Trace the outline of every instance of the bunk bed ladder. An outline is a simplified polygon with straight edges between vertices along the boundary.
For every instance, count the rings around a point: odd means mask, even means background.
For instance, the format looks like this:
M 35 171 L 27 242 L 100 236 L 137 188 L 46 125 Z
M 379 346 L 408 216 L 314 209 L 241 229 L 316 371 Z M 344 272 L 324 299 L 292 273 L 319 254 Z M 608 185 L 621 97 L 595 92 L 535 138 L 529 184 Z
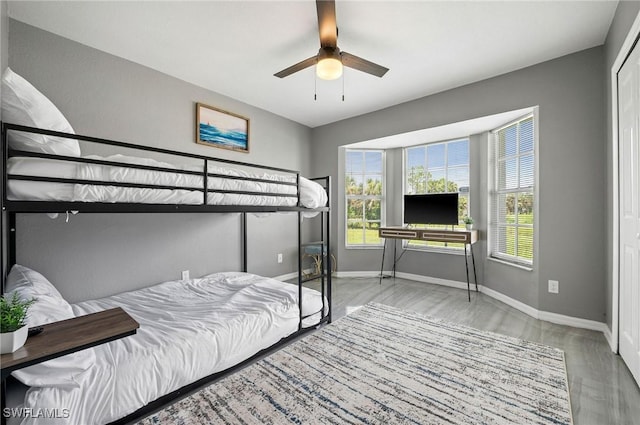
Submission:
M 248 259 L 247 248 L 247 213 L 242 211 L 241 216 L 241 221 L 242 243 L 242 272 L 247 273 L 248 269 L 248 262 L 247 257 Z
M 0 213 L 0 272 L 1 278 L 0 293 L 4 294 L 6 279 L 12 266 L 16 263 L 16 212 L 7 210 L 6 205 L 8 181 L 7 172 L 3 168 L 7 166 L 9 153 L 8 146 L 8 132 L 5 127 L 4 123 L 0 122 L 1 129 L 2 155 L 3 160 L 2 164 L 2 209 Z
M 297 225 L 298 247 L 298 252 L 297 256 L 298 262 L 298 294 L 299 312 L 299 316 L 298 331 L 300 332 L 302 329 L 303 316 L 302 301 L 303 276 L 302 269 L 302 212 L 298 210 L 297 215 Z
M 330 209 L 322 214 L 326 214 L 326 221 L 324 229 L 326 232 L 325 236 L 327 247 L 327 252 L 325 266 L 326 266 L 327 286 L 327 297 L 329 305 L 328 318 L 328 323 L 332 323 L 332 271 L 333 269 L 331 253 L 330 232 L 331 229 L 330 222 L 331 209 Z M 331 176 L 326 176 L 327 206 L 331 207 Z M 324 310 L 324 294 L 323 296 L 323 312 Z M 323 293 L 324 291 L 324 281 L 323 283 Z

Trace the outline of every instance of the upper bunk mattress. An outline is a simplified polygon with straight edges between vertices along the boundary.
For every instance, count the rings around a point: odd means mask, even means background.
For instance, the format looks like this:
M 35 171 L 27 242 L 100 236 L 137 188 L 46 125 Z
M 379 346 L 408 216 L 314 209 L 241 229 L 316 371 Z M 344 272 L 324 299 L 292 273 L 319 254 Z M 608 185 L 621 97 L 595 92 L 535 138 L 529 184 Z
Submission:
M 89 155 L 83 158 L 173 169 L 177 172 L 150 170 L 116 166 L 27 157 L 11 157 L 8 161 L 8 174 L 68 179 L 91 180 L 105 182 L 171 186 L 178 189 L 126 187 L 119 186 L 19 180 L 9 179 L 7 199 L 14 200 L 41 201 L 170 204 L 203 204 L 203 192 L 198 190 L 204 187 L 201 166 L 179 166 L 151 159 L 117 155 L 105 157 Z M 207 205 L 296 206 L 297 202 L 296 176 L 271 173 L 257 173 L 238 168 L 218 167 L 210 162 L 207 167 L 208 173 L 221 175 L 207 177 L 207 186 L 209 190 L 253 192 L 257 194 L 247 194 L 212 192 L 207 194 Z M 328 195 L 321 185 L 300 176 L 300 204 L 306 208 L 318 208 L 326 205 Z M 178 171 L 200 172 L 200 175 L 184 174 Z M 242 180 L 237 177 L 258 179 L 262 181 Z
M 94 351 L 96 360 L 88 369 L 75 377 L 76 385 L 59 385 L 33 386 L 27 391 L 24 407 L 34 409 L 63 405 L 71 414 L 65 419 L 25 418 L 22 424 L 70 424 L 79 425 L 108 423 L 130 414 L 153 400 L 209 375 L 219 372 L 239 363 L 296 331 L 299 323 L 298 286 L 271 279 L 241 272 L 226 272 L 186 281 L 170 281 L 147 288 L 99 299 L 72 304 L 73 312 L 78 316 L 120 306 L 140 324 L 137 334 L 89 349 L 79 353 Z M 318 324 L 323 306 L 322 295 L 313 289 L 303 288 L 303 326 Z

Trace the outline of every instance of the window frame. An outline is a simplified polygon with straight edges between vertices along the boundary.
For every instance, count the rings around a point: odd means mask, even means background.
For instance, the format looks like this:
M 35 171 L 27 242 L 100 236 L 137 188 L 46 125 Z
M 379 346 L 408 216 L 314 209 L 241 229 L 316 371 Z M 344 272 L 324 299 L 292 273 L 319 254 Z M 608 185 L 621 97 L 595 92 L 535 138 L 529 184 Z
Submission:
M 363 223 L 378 223 L 379 228 L 383 226 L 385 222 L 386 210 L 386 151 L 383 149 L 371 149 L 345 148 L 344 161 L 343 167 L 344 173 L 344 178 L 342 182 L 344 189 L 344 200 L 345 204 L 344 213 L 344 245 L 346 249 L 378 249 L 382 247 L 385 239 L 379 238 L 378 243 L 366 243 L 366 225 L 364 226 L 363 231 L 362 243 L 354 244 L 349 244 L 349 199 L 362 199 L 364 208 L 364 202 L 371 200 L 380 200 L 380 220 L 367 220 L 364 209 L 362 213 Z M 360 152 L 363 156 L 363 164 L 367 165 L 364 158 L 368 152 L 375 152 L 380 153 L 382 166 L 380 175 L 382 190 L 380 195 L 349 195 L 346 185 L 346 179 L 350 174 L 347 169 L 347 165 L 348 157 L 350 152 Z M 378 173 L 367 172 L 366 168 L 363 168 L 362 176 L 363 180 L 363 186 L 367 175 L 374 175 Z
M 487 258 L 502 263 L 526 270 L 532 271 L 536 263 L 537 255 L 537 241 L 539 209 L 538 178 L 539 174 L 538 169 L 539 158 L 538 121 L 537 108 L 533 111 L 493 130 L 489 133 L 488 154 L 488 170 L 489 178 L 487 210 L 488 214 L 487 249 Z M 497 196 L 514 194 L 516 198 L 520 194 L 531 194 L 533 206 L 532 210 L 533 218 L 531 224 L 519 223 L 517 217 L 519 213 L 517 202 L 514 207 L 515 223 L 500 222 L 499 217 Z M 518 170 L 516 176 L 518 183 L 517 187 L 507 189 L 505 183 L 505 189 L 499 189 L 500 183 L 498 162 L 514 158 Z M 499 157 L 498 138 L 498 132 L 517 125 L 517 135 L 516 154 L 509 154 Z M 496 249 L 501 236 L 498 232 L 500 228 L 513 228 L 515 249 L 516 255 L 509 254 Z M 533 143 L 533 149 L 523 154 L 520 150 L 521 139 L 520 134 L 520 123 L 532 119 Z M 518 255 L 518 229 L 531 229 L 531 259 Z M 533 161 L 531 185 L 527 186 L 521 186 L 520 159 L 526 156 L 533 156 Z
M 402 217 L 404 217 L 404 194 L 409 194 L 408 187 L 408 151 L 411 149 L 424 147 L 426 152 L 427 146 L 442 145 L 463 141 L 467 141 L 467 153 L 468 161 L 466 165 L 468 176 L 468 184 L 466 193 L 462 192 L 458 189 L 459 197 L 466 197 L 467 201 L 466 212 L 466 216 L 471 216 L 470 211 L 472 197 L 471 188 L 471 138 L 468 136 L 450 139 L 430 142 L 417 145 L 403 147 L 403 184 Z M 415 243 L 418 241 L 402 240 L 403 249 L 430 252 L 435 252 L 451 254 L 464 254 L 464 245 L 459 243 L 443 243 L 443 246 L 433 245 L 434 242 L 425 242 Z M 448 166 L 448 145 L 446 151 L 444 171 L 445 173 L 445 181 L 448 182 L 449 169 L 461 168 L 465 166 L 458 165 Z M 461 221 L 453 228 L 459 230 L 465 230 L 464 222 Z M 425 172 L 429 171 L 428 164 L 428 158 L 425 158 Z M 451 226 L 442 226 L 443 229 L 450 229 Z M 441 192 L 423 192 L 426 193 L 443 193 Z

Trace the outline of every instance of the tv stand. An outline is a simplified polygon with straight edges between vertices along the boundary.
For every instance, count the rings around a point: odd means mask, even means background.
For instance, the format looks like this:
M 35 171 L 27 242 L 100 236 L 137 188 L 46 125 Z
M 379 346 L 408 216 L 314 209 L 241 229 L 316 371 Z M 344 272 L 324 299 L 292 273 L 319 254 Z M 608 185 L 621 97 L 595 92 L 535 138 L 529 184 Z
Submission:
M 450 230 L 423 228 L 412 228 L 396 226 L 392 227 L 379 227 L 379 237 L 384 238 L 383 252 L 381 265 L 380 284 L 382 279 L 382 272 L 384 268 L 384 258 L 388 239 L 415 240 L 443 242 L 464 243 L 464 252 L 467 282 L 468 298 L 470 302 L 470 285 L 469 274 L 468 253 L 467 246 L 469 246 L 469 251 L 471 252 L 476 292 L 478 292 L 478 286 L 473 246 L 478 240 L 478 230 Z M 396 260 L 395 249 L 393 271 L 395 278 Z

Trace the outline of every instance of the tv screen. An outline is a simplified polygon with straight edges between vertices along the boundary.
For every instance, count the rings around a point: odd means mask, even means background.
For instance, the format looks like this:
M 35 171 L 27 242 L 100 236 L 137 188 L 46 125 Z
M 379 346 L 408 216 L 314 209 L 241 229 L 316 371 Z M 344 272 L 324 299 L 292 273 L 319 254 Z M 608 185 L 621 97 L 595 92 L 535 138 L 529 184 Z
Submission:
M 404 195 L 404 222 L 407 224 L 432 224 L 455 225 L 459 224 L 458 215 L 458 193 L 436 193 L 432 194 L 410 195 Z

